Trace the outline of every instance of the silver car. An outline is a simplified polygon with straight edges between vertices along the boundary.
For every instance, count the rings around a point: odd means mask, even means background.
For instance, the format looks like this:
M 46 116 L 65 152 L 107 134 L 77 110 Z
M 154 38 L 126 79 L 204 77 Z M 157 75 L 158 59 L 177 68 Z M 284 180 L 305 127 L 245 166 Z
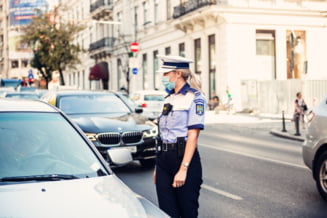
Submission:
M 105 217 L 169 217 L 151 202 L 131 191 L 111 170 L 108 164 L 102 157 L 93 144 L 84 134 L 80 128 L 76 125 L 62 112 L 56 108 L 44 102 L 21 99 L 0 99 L 0 212 L 0 217 L 31 217 L 35 218 L 54 217 L 90 217 L 94 218 Z M 110 155 L 120 164 L 132 160 L 130 153 L 127 149 L 114 149 Z
M 303 144 L 303 149 L 302 151 L 304 163 L 312 170 L 313 177 L 316 182 L 317 188 L 319 192 L 323 199 L 327 200 L 327 95 L 320 104 L 316 107 L 312 111 L 309 116 L 309 124 L 308 129 L 305 140 Z

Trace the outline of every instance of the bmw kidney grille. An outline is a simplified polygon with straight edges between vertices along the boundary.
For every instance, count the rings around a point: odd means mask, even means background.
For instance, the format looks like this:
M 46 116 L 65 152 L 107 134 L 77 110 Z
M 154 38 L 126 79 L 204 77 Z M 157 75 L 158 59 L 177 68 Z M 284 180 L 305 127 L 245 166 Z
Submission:
M 104 133 L 99 133 L 97 137 L 101 144 L 112 145 L 117 145 L 121 143 L 126 145 L 131 144 L 139 143 L 142 139 L 142 132 L 136 131 L 129 131 L 131 132 L 117 133 L 112 132 Z

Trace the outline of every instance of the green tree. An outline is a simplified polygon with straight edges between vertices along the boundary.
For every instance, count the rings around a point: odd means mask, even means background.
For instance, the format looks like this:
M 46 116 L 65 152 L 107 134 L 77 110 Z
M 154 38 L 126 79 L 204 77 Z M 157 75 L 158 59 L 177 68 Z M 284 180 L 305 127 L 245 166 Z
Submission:
M 30 45 L 34 52 L 34 56 L 31 61 L 31 66 L 37 69 L 46 81 L 46 85 L 48 86 L 48 82 L 52 80 L 52 72 L 56 70 L 60 73 L 60 84 L 65 85 L 63 74 L 63 70 L 68 67 L 73 69 L 76 64 L 80 63 L 78 56 L 80 52 L 84 52 L 79 45 L 73 43 L 75 35 L 82 30 L 84 26 L 72 23 L 64 23 L 56 21 L 58 17 L 55 10 L 54 14 L 41 14 L 33 19 L 30 24 L 24 27 L 23 30 L 22 40 L 29 45 Z

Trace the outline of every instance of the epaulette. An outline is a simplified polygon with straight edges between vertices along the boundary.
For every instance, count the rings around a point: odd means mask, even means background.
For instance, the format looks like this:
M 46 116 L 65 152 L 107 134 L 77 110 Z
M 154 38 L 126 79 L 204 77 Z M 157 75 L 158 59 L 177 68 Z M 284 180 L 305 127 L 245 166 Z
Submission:
M 186 90 L 192 92 L 196 95 L 195 96 L 201 95 L 201 92 L 198 90 L 194 88 L 190 87 Z

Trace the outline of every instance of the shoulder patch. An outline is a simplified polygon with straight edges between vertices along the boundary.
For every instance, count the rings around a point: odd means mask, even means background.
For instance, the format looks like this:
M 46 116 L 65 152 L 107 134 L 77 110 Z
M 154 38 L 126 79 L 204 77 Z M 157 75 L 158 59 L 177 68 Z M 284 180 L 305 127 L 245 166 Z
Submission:
M 204 113 L 204 104 L 202 103 L 196 103 L 196 114 L 202 116 Z

